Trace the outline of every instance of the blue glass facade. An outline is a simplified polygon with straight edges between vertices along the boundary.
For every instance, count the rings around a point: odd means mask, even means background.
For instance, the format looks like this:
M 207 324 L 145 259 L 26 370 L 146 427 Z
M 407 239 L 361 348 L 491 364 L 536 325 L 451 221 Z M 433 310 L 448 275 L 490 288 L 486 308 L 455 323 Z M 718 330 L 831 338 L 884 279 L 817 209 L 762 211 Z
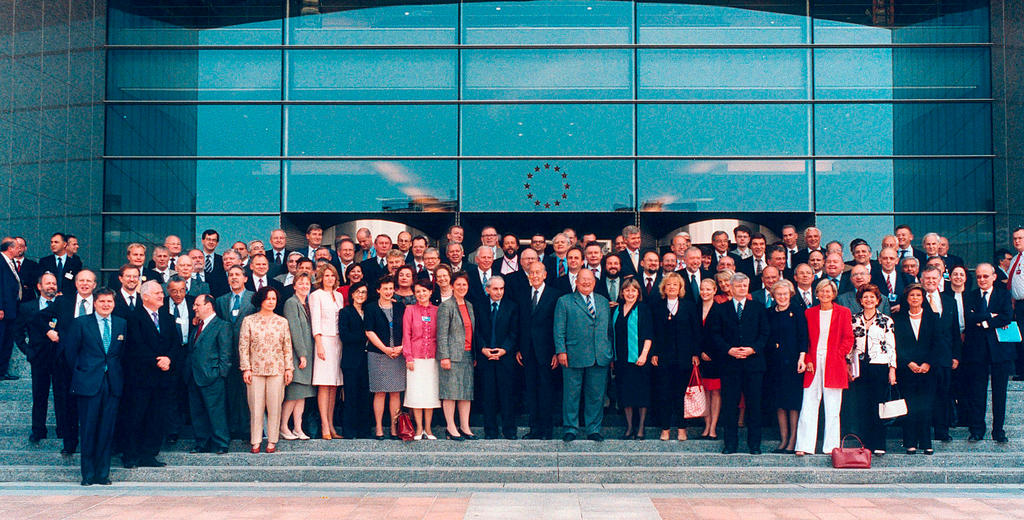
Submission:
M 108 12 L 104 226 L 104 268 L 116 267 L 128 241 L 160 242 L 168 232 L 190 237 L 208 226 L 220 229 L 225 240 L 266 236 L 278 223 L 314 214 L 325 226 L 371 213 L 411 224 L 442 212 L 446 224 L 477 215 L 510 228 L 546 217 L 553 229 L 572 214 L 610 215 L 609 228 L 636 221 L 655 234 L 704 218 L 734 216 L 771 225 L 819 223 L 829 239 L 878 238 L 899 222 L 943 234 L 970 261 L 987 260 L 994 243 L 992 51 L 988 1 L 898 2 L 890 12 L 870 0 L 753 0 L 674 2 L 595 0 L 551 0 L 500 2 L 386 2 L 303 0 L 172 8 L 151 0 L 111 2 Z

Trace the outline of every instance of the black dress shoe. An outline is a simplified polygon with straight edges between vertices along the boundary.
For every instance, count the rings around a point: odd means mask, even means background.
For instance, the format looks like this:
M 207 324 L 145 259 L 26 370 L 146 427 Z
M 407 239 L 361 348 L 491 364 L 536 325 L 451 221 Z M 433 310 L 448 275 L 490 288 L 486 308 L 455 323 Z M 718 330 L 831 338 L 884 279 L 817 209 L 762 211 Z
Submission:
M 486 440 L 494 440 L 499 439 L 502 437 L 497 434 L 495 434 L 485 433 L 484 438 Z
M 750 454 L 754 455 L 758 455 L 762 454 L 762 450 L 759 448 L 751 448 L 749 451 Z
M 228 453 L 228 447 L 220 447 L 216 449 L 215 453 L 218 455 L 223 455 Z
M 61 453 L 62 456 L 70 456 L 75 452 L 66 449 L 62 449 L 60 453 Z
M 90 480 L 86 479 L 82 479 L 80 483 L 81 486 L 88 486 L 92 485 L 92 482 Z
M 445 434 L 447 440 L 451 440 L 459 442 L 461 442 L 465 440 L 463 436 L 459 435 L 460 436 L 454 436 L 448 432 L 446 430 Z
M 978 442 L 982 440 L 982 437 L 979 435 L 972 434 L 967 438 L 968 442 Z
M 203 453 L 207 453 L 211 452 L 210 446 L 206 445 L 198 445 L 193 447 L 190 453 L 194 454 Z
M 1012 377 L 1012 381 L 1024 381 L 1024 375 L 1016 375 Z
M 1008 443 L 1008 439 L 1005 433 L 1001 433 L 997 434 L 993 434 L 993 440 L 994 440 L 998 443 Z
M 723 448 L 721 452 L 722 454 L 726 455 L 735 454 L 737 449 L 733 448 Z
M 563 441 L 567 443 L 575 441 L 577 437 L 576 434 L 572 433 L 565 433 L 563 437 Z
M 108 479 L 104 479 L 100 480 L 97 480 L 93 482 L 94 484 L 103 485 L 111 485 L 111 481 Z
M 479 438 L 478 436 L 471 433 L 472 432 L 467 432 L 459 430 L 465 440 L 473 441 L 474 440 L 478 440 Z
M 137 463 L 130 461 L 127 461 L 123 462 L 122 467 L 125 469 L 135 469 L 138 465 Z
M 139 462 L 138 466 L 143 467 L 165 467 L 167 464 L 154 458 L 149 459 L 143 460 Z
M 178 440 L 179 436 L 176 434 L 172 434 L 167 436 L 166 442 L 169 444 L 175 444 Z
M 604 438 L 600 433 L 592 433 L 587 436 L 587 439 L 591 441 L 598 442 L 603 442 Z
M 525 440 L 537 440 L 541 438 L 542 437 L 536 434 L 531 431 L 523 436 L 524 441 Z
M 788 450 L 784 448 L 777 448 L 773 450 L 772 453 L 777 454 L 784 454 L 788 453 Z
M 635 439 L 635 434 L 627 432 L 623 434 L 620 438 L 622 440 L 628 440 Z

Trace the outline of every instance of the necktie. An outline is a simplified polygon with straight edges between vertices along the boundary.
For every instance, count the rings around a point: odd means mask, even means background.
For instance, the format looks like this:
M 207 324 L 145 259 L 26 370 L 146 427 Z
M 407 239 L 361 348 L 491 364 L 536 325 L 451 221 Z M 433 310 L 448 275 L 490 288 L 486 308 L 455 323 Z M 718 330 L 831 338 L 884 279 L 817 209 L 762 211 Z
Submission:
M 109 317 L 103 318 L 102 343 L 103 341 L 104 354 L 108 353 L 111 343 L 111 329 L 110 324 Z
M 15 260 L 16 271 L 20 274 L 21 266 L 21 261 L 19 260 Z
M 213 268 L 212 254 L 207 254 L 205 260 L 204 267 L 204 271 L 207 272 L 212 272 Z
M 987 298 L 988 294 L 988 291 L 982 291 L 981 296 L 981 300 L 980 304 L 981 310 L 981 314 L 985 315 L 989 315 Z
M 232 311 L 239 310 L 240 308 L 240 295 L 236 294 L 234 294 L 232 300 L 232 305 L 231 309 Z
M 566 273 L 565 264 L 565 260 L 563 259 L 557 259 L 558 267 L 558 271 L 557 275 L 560 277 L 565 275 Z
M 770 294 L 766 293 L 765 304 L 766 308 L 770 308 L 773 304 L 774 303 L 773 299 Z
M 899 256 L 900 260 L 904 259 L 908 252 L 906 249 L 901 249 L 899 252 Z
M 493 349 L 495 347 L 497 342 L 496 339 L 497 326 L 496 325 L 496 316 L 498 309 L 498 303 L 492 301 L 491 308 L 491 332 L 490 345 Z
M 159 319 L 158 313 L 154 311 L 150 313 L 154 324 L 154 325 L 159 333 L 160 330 Z
M 63 262 L 62 258 L 58 257 L 57 259 L 56 266 L 58 277 L 59 278 L 61 277 L 59 276 L 62 272 L 63 268 Z
M 805 306 L 810 307 L 812 302 L 811 294 L 810 291 L 802 291 L 803 298 L 805 303 Z
M 595 277 L 595 280 L 598 276 L 598 270 L 595 268 L 591 268 L 591 270 L 593 273 Z
M 485 271 L 481 273 L 481 275 L 482 285 L 486 286 L 488 279 L 488 273 L 489 272 Z
M 45 300 L 44 303 L 44 308 L 49 308 L 53 302 L 51 301 L 53 300 Z
M 280 252 L 276 252 L 275 255 L 275 263 L 278 264 L 282 264 L 282 253 Z
M 646 281 L 646 293 L 650 293 L 653 287 L 653 279 L 647 276 Z
M 743 311 L 743 303 L 741 302 L 737 302 L 736 311 L 738 320 L 739 319 L 741 319 Z
M 1021 257 L 1024 256 L 1024 253 L 1018 253 L 1014 262 L 1010 269 L 1008 277 L 1006 282 L 1007 284 L 1007 288 L 1012 289 L 1012 282 L 1018 266 L 1020 263 Z
M 612 286 L 609 295 L 612 300 L 616 302 L 619 292 L 619 278 L 612 278 Z
M 78 309 L 77 316 L 75 317 L 81 316 L 87 314 L 86 300 L 82 299 L 79 304 Z
M 887 292 L 892 295 L 894 287 L 893 286 L 891 278 L 892 278 L 893 274 L 888 274 L 890 275 L 886 275 Z
M 204 328 L 205 320 L 201 321 L 200 321 L 198 325 L 195 333 L 194 340 L 198 338 Z
M 787 250 L 787 266 L 788 268 L 792 268 L 792 261 L 794 254 L 795 254 L 793 250 Z
M 176 303 L 174 306 L 174 317 L 177 319 L 181 317 L 181 316 L 178 303 L 177 305 Z
M 422 273 L 423 269 L 423 264 L 416 263 L 417 269 L 417 274 Z
M 586 300 L 588 312 L 592 318 L 596 317 L 596 312 L 593 301 L 592 296 L 587 296 Z
M 264 283 L 262 278 L 260 278 L 258 279 L 257 290 L 263 289 L 262 288 L 264 287 Z
M 759 259 L 755 261 L 755 274 L 756 276 L 760 276 L 760 274 L 763 268 L 762 263 L 760 259 Z
M 135 308 L 135 296 L 133 295 L 129 297 L 129 306 L 133 311 Z
M 171 270 L 175 270 L 176 260 L 174 257 L 172 257 L 169 264 L 169 271 Z
M 535 309 L 539 303 L 539 291 L 536 289 L 534 289 L 533 294 L 532 302 L 532 306 L 531 310 Z
M 699 285 L 696 274 L 690 272 L 690 286 L 691 294 L 695 297 L 699 297 Z

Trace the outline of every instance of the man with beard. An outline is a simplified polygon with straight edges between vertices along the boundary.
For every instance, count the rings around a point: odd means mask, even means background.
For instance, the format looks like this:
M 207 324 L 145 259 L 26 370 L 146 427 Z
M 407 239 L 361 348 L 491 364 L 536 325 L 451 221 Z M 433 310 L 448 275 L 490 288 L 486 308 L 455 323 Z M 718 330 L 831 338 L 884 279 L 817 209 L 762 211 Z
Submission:
M 501 247 L 503 254 L 499 271 L 503 275 L 519 271 L 520 267 L 518 258 L 519 240 L 514 234 L 506 233 L 501 240 Z
M 595 291 L 608 299 L 611 307 L 616 306 L 621 284 L 621 258 L 617 255 L 609 255 L 604 258 L 604 270 L 596 286 Z

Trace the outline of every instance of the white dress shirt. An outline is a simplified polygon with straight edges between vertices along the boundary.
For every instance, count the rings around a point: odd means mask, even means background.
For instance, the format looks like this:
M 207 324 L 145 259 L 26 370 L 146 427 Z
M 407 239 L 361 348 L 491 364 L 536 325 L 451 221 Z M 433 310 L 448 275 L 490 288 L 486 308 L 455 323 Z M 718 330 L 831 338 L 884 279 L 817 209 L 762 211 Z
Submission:
M 80 316 L 79 310 L 83 301 L 85 302 L 85 314 L 89 314 L 93 312 L 93 298 L 91 294 L 88 298 L 83 298 L 81 295 L 76 293 L 73 312 L 74 312 L 74 317 L 76 318 Z

